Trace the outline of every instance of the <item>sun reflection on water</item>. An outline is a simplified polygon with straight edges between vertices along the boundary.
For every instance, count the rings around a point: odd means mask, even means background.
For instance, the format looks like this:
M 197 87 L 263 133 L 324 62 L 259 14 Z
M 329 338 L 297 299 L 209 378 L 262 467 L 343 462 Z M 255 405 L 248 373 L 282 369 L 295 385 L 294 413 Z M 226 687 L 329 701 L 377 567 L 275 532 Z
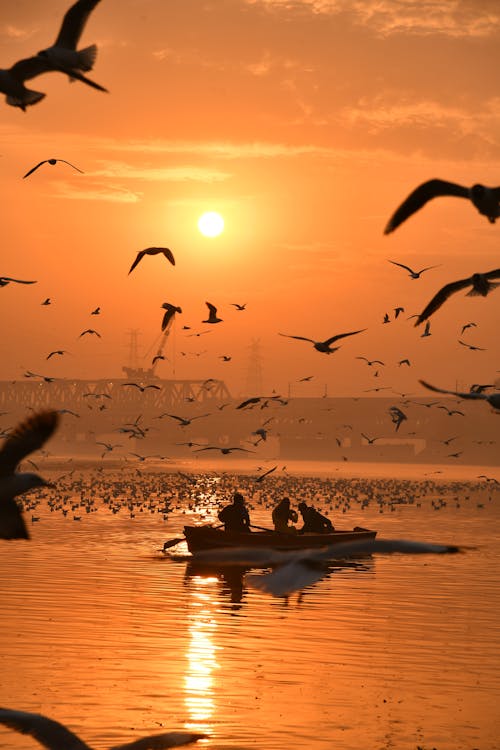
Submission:
M 192 582 L 194 591 L 190 606 L 190 612 L 188 618 L 189 641 L 186 654 L 187 662 L 187 667 L 184 681 L 185 703 L 189 716 L 187 727 L 190 731 L 210 733 L 211 727 L 211 720 L 216 710 L 216 705 L 214 697 L 214 679 L 213 672 L 219 666 L 216 657 L 217 648 L 214 642 L 214 636 L 217 626 L 214 616 L 217 603 L 210 588 L 218 582 L 216 577 L 193 577 Z

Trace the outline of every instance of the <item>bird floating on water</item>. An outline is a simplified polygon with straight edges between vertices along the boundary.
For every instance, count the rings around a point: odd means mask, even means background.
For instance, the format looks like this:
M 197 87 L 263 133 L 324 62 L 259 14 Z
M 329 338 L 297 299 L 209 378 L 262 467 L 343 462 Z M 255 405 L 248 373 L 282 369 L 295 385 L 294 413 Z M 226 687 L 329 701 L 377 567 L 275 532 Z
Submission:
M 418 186 L 403 202 L 394 213 L 385 227 L 384 234 L 389 234 L 432 199 L 441 196 L 454 196 L 469 199 L 481 215 L 486 216 L 491 224 L 500 216 L 500 187 L 489 188 L 480 184 L 475 184 L 470 188 L 454 183 L 437 179 L 432 179 Z

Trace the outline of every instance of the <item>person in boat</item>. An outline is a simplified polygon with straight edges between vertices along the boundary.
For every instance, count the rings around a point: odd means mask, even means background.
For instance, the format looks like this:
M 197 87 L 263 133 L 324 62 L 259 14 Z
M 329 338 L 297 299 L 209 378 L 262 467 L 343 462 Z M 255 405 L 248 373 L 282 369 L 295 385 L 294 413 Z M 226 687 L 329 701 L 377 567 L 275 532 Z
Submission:
M 303 519 L 303 526 L 299 533 L 330 533 L 334 531 L 334 527 L 331 521 L 312 506 L 308 506 L 305 502 L 300 502 L 298 507 Z
M 272 519 L 274 526 L 274 531 L 282 533 L 296 533 L 296 527 L 289 524 L 289 522 L 296 523 L 298 519 L 298 513 L 290 507 L 290 499 L 286 496 L 275 506 L 272 512 Z
M 218 514 L 219 520 L 224 524 L 226 532 L 250 532 L 250 519 L 248 511 L 246 507 L 243 495 L 237 492 L 233 497 L 233 502 L 221 509 Z

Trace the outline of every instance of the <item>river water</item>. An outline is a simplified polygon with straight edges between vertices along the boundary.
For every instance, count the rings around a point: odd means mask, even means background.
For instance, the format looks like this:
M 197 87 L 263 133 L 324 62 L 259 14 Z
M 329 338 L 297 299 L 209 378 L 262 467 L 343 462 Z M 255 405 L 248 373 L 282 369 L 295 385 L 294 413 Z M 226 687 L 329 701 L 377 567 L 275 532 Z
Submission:
M 26 498 L 26 514 L 32 541 L 0 542 L 0 706 L 38 712 L 63 722 L 96 750 L 162 731 L 191 729 L 208 733 L 201 747 L 336 750 L 498 750 L 500 746 L 500 485 L 475 477 L 482 472 L 472 469 L 470 481 L 429 476 L 414 480 L 397 477 L 397 467 L 386 467 L 386 477 L 346 477 L 274 475 L 258 485 L 252 478 L 209 472 L 194 477 L 155 471 L 99 472 L 88 469 L 66 473 L 44 470 L 45 477 L 57 479 L 56 488 Z M 254 524 L 269 525 L 271 505 L 286 492 L 295 503 L 304 497 L 326 511 L 338 528 L 361 526 L 378 530 L 378 536 L 461 545 L 462 553 L 441 555 L 381 554 L 329 567 L 321 581 L 286 598 L 276 598 L 250 587 L 240 571 L 200 569 L 193 565 L 183 544 L 173 547 L 169 556 L 160 552 L 164 540 L 181 536 L 184 524 L 208 522 L 236 487 L 248 498 Z M 36 748 L 35 740 L 0 727 L 0 748 Z

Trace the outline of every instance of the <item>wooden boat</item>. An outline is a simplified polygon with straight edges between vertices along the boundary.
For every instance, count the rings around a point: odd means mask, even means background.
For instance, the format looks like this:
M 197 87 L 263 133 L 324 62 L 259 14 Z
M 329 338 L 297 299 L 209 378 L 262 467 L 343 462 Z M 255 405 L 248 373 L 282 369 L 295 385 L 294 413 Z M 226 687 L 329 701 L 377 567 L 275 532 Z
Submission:
M 254 547 L 288 550 L 319 548 L 338 543 L 372 539 L 376 537 L 377 532 L 360 527 L 356 527 L 352 530 L 336 530 L 330 533 L 313 533 L 295 534 L 281 533 L 273 531 L 230 532 L 210 526 L 204 525 L 202 526 L 184 526 L 184 533 L 188 548 L 191 553 L 209 549 L 239 547 Z

